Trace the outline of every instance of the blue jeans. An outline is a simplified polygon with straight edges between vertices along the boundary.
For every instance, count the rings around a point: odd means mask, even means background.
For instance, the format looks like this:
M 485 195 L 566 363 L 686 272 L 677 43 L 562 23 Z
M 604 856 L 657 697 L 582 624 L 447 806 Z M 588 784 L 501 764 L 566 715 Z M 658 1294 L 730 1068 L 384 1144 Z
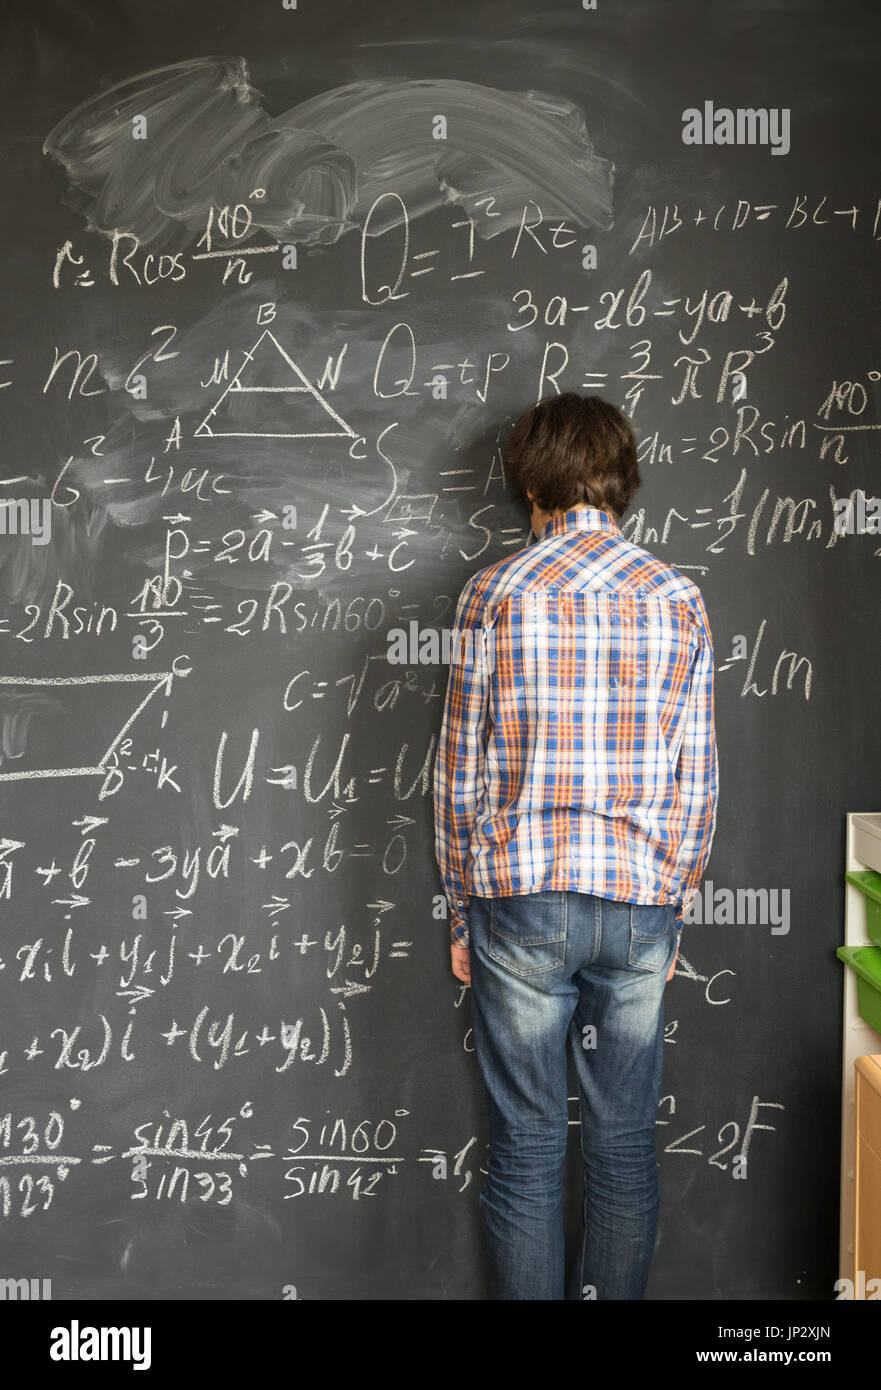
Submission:
M 519 896 L 470 899 L 471 1013 L 475 1051 L 485 1085 L 489 1136 L 488 1177 L 480 1196 L 494 1299 L 642 1299 L 648 1278 L 657 1228 L 658 1188 L 654 1130 L 663 1072 L 663 994 L 678 939 L 673 906 L 637 905 L 575 892 L 551 891 Z M 566 1043 L 569 1037 L 579 1084 L 581 1150 L 585 1167 L 584 1234 L 579 1258 L 565 1281 L 562 1182 L 568 1131 Z

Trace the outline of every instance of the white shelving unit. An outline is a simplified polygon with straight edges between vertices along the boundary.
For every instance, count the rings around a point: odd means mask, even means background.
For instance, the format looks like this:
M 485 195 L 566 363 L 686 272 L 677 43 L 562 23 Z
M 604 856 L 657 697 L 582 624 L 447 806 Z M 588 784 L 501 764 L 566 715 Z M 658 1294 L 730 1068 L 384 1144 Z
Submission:
M 844 1004 L 842 1072 L 840 1234 L 839 1277 L 851 1279 L 853 1266 L 853 1235 L 855 1196 L 854 1174 L 855 1164 L 855 1117 L 854 1100 L 855 1084 L 854 1061 L 860 1055 L 881 1053 L 881 1035 L 862 1019 L 858 1011 L 857 978 L 853 970 L 841 962 L 844 978 Z M 881 813 L 852 813 L 847 814 L 846 871 L 874 870 L 881 873 Z M 844 946 L 872 946 L 866 931 L 866 905 L 864 895 L 852 884 L 846 883 Z

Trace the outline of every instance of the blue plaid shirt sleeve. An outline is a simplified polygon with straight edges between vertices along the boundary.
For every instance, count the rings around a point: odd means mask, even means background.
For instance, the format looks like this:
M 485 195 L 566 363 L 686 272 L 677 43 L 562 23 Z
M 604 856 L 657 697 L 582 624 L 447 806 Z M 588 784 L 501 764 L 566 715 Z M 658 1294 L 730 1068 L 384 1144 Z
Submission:
M 449 907 L 451 942 L 464 947 L 469 943 L 466 873 L 472 829 L 484 786 L 485 730 L 489 689 L 489 668 L 483 636 L 482 603 L 472 581 L 467 583 L 458 600 L 453 635 L 462 634 L 461 646 L 454 641 L 443 717 L 434 770 L 435 853 Z
M 702 598 L 697 595 L 692 610 L 697 647 L 686 705 L 686 722 L 677 771 L 683 815 L 683 830 L 679 858 L 681 897 L 677 906 L 676 919 L 681 930 L 683 918 L 699 886 L 707 862 L 715 831 L 718 796 L 718 759 L 714 723 L 714 659 L 711 634 Z

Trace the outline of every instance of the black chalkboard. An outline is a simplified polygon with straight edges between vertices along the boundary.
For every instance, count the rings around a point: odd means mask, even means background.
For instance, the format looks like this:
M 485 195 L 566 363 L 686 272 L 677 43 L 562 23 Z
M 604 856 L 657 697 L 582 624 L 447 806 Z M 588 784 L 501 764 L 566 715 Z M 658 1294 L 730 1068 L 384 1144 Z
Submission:
M 879 415 L 877 27 L 871 4 L 623 3 L 592 8 L 455 0 L 445 6 L 91 2 L 3 7 L 1 488 L 20 529 L 0 537 L 3 855 L 0 876 L 0 1205 L 4 1277 L 50 1279 L 53 1299 L 487 1299 L 477 1196 L 487 1153 L 482 1088 L 469 1037 L 469 994 L 453 979 L 434 851 L 430 779 L 447 669 L 386 661 L 390 628 L 451 625 L 455 598 L 471 573 L 527 542 L 527 520 L 507 493 L 501 455 L 512 418 L 555 387 L 604 395 L 634 418 L 644 481 L 621 530 L 701 585 L 715 642 L 721 810 L 703 895 L 716 920 L 686 926 L 678 972 L 668 988 L 665 1086 L 657 1131 L 663 1205 L 649 1299 L 831 1299 L 837 1252 L 844 814 L 878 803 L 878 536 L 835 532 L 835 499 L 876 492 Z M 567 1224 L 574 1250 L 581 1199 L 574 1077 Z M 690 108 L 701 116 L 702 144 L 683 140 Z

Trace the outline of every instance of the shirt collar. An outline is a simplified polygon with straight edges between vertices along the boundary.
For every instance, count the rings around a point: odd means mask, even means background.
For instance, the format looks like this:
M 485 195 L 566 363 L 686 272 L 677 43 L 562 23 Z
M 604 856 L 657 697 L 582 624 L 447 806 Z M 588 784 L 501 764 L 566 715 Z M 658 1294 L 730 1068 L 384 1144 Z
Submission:
M 542 540 L 576 530 L 602 530 L 620 534 L 620 530 L 615 519 L 611 513 L 592 506 L 580 506 L 568 510 L 550 520 L 540 533 L 538 540 Z

